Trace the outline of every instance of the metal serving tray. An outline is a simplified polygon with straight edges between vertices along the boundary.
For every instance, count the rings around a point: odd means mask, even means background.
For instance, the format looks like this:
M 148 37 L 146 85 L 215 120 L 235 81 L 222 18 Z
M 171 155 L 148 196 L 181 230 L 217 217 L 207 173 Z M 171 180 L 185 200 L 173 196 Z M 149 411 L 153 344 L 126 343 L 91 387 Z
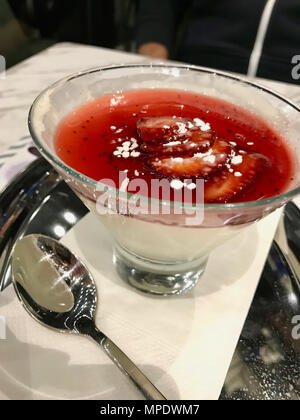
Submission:
M 273 242 L 259 285 L 233 357 L 220 398 L 222 400 L 279 400 L 300 400 L 300 330 L 297 326 L 300 322 L 300 284 L 290 269 L 278 245 Z M 87 209 L 67 185 L 50 166 L 47 162 L 40 158 L 35 161 L 22 173 L 18 175 L 0 196 L 0 291 L 11 284 L 10 271 L 10 256 L 13 245 L 18 238 L 31 233 L 40 233 L 59 239 L 87 213 Z M 290 202 L 286 207 L 284 221 L 289 245 L 295 255 L 300 257 L 300 210 Z M 66 220 L 64 216 L 67 211 L 73 215 Z

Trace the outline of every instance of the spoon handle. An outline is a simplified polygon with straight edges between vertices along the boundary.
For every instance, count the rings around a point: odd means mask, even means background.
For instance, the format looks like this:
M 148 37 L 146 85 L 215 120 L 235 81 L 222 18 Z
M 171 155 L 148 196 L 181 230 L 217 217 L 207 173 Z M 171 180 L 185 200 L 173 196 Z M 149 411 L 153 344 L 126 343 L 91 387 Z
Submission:
M 104 350 L 113 362 L 117 365 L 120 370 L 128 376 L 147 400 L 167 400 L 150 381 L 134 363 L 128 358 L 124 352 L 107 337 L 96 327 L 88 333 Z

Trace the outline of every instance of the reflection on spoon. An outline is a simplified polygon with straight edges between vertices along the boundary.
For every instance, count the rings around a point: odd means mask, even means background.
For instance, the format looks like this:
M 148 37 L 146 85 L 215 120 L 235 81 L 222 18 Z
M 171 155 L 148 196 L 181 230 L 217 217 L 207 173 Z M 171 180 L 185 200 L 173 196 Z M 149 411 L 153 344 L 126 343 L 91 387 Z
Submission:
M 48 327 L 64 332 L 78 333 L 89 336 L 97 342 L 111 359 L 132 381 L 148 400 L 165 400 L 165 398 L 150 381 L 118 347 L 95 326 L 94 319 L 97 303 L 97 292 L 93 278 L 83 263 L 63 245 L 51 238 L 39 235 L 29 235 L 19 240 L 14 249 L 12 259 L 12 275 L 15 289 L 18 297 L 24 307 L 35 320 Z
M 31 237 L 27 236 L 18 242 L 14 250 L 14 275 L 17 283 L 23 287 L 26 292 L 30 294 L 32 299 L 40 306 L 47 310 L 53 311 L 59 313 L 70 311 L 74 305 L 74 298 L 72 293 L 65 281 L 60 278 L 64 273 L 59 271 L 59 267 L 51 263 L 51 255 L 45 253 Z

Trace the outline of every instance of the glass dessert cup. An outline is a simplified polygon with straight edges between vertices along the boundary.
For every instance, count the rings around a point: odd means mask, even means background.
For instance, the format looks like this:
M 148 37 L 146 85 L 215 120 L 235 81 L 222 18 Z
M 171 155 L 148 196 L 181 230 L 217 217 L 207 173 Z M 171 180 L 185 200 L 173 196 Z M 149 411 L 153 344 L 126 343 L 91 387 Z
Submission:
M 124 65 L 94 69 L 76 74 L 59 81 L 41 93 L 32 105 L 29 116 L 29 129 L 36 145 L 41 153 L 52 165 L 86 205 L 110 231 L 114 240 L 114 260 L 116 268 L 121 278 L 139 290 L 160 295 L 180 294 L 192 288 L 203 274 L 209 254 L 213 249 L 251 224 L 261 219 L 283 205 L 300 192 L 300 173 L 299 169 L 300 143 L 300 108 L 271 91 L 241 78 L 199 67 L 162 64 L 148 65 L 141 65 Z M 206 95 L 222 99 L 242 107 L 263 119 L 285 138 L 293 152 L 295 159 L 294 178 L 285 192 L 273 197 L 256 201 L 226 204 L 199 204 L 195 205 L 161 201 L 146 197 L 138 197 L 92 179 L 66 165 L 56 154 L 54 141 L 56 129 L 61 120 L 78 107 L 101 96 L 114 94 L 120 95 L 124 92 L 141 89 L 177 89 Z M 138 209 L 132 210 L 129 204 L 139 202 Z

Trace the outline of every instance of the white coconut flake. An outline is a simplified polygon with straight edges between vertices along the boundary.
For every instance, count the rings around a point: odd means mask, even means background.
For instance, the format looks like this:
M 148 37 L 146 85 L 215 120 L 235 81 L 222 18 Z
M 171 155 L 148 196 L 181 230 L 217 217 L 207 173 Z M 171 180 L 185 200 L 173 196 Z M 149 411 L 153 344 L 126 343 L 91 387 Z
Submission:
M 181 144 L 181 142 L 179 141 L 173 141 L 163 144 L 163 146 L 175 146 Z
M 138 146 L 137 140 L 136 139 L 132 137 L 131 139 L 126 141 L 122 143 L 122 145 L 117 147 L 117 149 L 112 153 L 116 156 L 120 157 L 127 158 L 130 156 L 134 157 L 138 157 L 140 154 L 140 152 L 138 152 L 135 150 Z M 119 139 L 119 141 L 124 141 L 121 139 Z
M 123 130 L 123 128 L 119 128 L 121 129 L 116 130 L 116 133 L 121 133 Z
M 210 130 L 211 128 L 210 124 L 209 123 L 205 123 L 204 121 L 198 118 L 194 118 L 193 120 L 196 127 L 199 127 L 201 131 L 205 132 Z
M 130 140 L 131 142 L 131 148 L 135 148 L 139 145 L 138 144 L 137 140 L 133 137 L 132 136 Z
M 182 163 L 183 162 L 183 158 L 182 157 L 178 157 L 176 158 L 172 158 L 172 161 L 178 163 Z
M 113 131 L 114 131 L 118 128 L 116 126 L 112 126 L 109 128 Z
M 119 104 L 124 97 L 124 95 L 117 95 L 110 100 L 110 104 L 111 106 L 115 106 Z
M 213 150 L 212 149 L 211 147 L 208 151 L 203 153 L 199 152 L 194 154 L 193 157 L 204 158 L 204 157 L 212 155 Z
M 243 176 L 241 175 L 243 174 L 239 172 L 235 172 L 234 175 L 234 176 L 239 177 Z
M 140 171 L 135 170 L 134 173 L 134 175 L 138 177 L 140 175 L 139 172 Z
M 129 141 L 127 141 L 123 143 L 122 146 L 124 151 L 129 151 L 130 145 L 131 147 L 131 142 Z
M 233 157 L 231 163 L 235 165 L 239 164 L 243 162 L 243 157 L 239 155 L 237 155 Z
M 137 148 L 138 147 L 138 143 L 134 143 L 130 146 L 130 150 L 133 150 Z
M 131 157 L 139 157 L 140 156 L 140 152 L 134 151 L 133 150 L 130 154 Z
M 170 129 L 170 126 L 168 125 L 164 125 L 163 128 L 166 129 Z
M 247 145 L 251 146 L 254 145 L 254 142 L 247 142 Z
M 229 144 L 235 147 L 236 145 L 237 147 L 237 143 L 232 141 L 230 141 Z
M 183 188 L 184 185 L 182 181 L 181 180 L 177 180 L 175 179 L 171 181 L 170 186 L 174 189 L 178 190 Z
M 209 162 L 213 164 L 215 163 L 216 157 L 215 155 L 209 155 L 211 156 L 207 156 L 203 158 L 204 161 Z
M 187 131 L 186 125 L 184 123 L 178 122 L 177 121 L 178 131 L 177 129 L 178 134 L 185 134 Z
M 199 127 L 205 124 L 206 123 L 202 120 L 198 118 L 194 118 L 193 120 L 196 126 Z
M 200 127 L 200 129 L 203 133 L 204 132 L 211 130 L 211 127 L 209 123 L 204 124 L 206 125 Z

